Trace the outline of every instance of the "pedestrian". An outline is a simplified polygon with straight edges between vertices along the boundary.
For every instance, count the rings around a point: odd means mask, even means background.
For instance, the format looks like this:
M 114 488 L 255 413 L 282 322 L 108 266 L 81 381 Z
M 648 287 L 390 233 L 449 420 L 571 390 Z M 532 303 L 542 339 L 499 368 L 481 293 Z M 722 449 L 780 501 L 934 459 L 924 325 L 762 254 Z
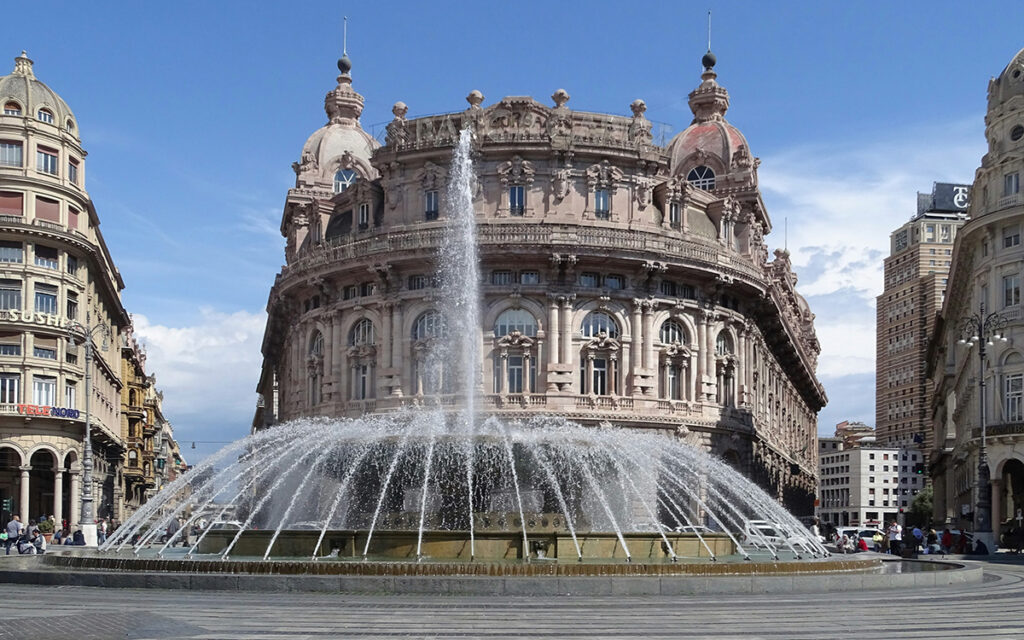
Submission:
M 97 536 L 98 544 L 102 544 L 106 542 L 107 527 L 107 523 L 106 518 L 101 518 L 97 526 Z
M 847 550 L 849 542 L 848 536 L 844 533 L 839 540 L 837 544 L 837 547 L 840 552 L 844 554 L 847 553 Z
M 5 544 L 6 550 L 6 555 L 10 555 L 10 550 L 12 545 L 16 545 L 22 531 L 22 524 L 18 515 L 13 515 L 12 520 L 7 524 L 6 529 L 7 539 Z
M 902 528 L 897 521 L 893 520 L 888 529 L 888 536 L 890 553 L 894 555 L 900 555 L 901 548 Z
M 935 554 L 940 552 L 940 547 L 938 543 L 938 536 L 935 529 L 930 529 L 926 537 L 926 546 L 925 551 L 929 554 Z
M 180 525 L 177 518 L 171 518 L 167 526 L 165 533 L 166 537 L 165 541 L 169 542 L 173 539 L 175 535 L 180 529 Z
M 858 537 L 858 545 L 857 550 L 863 552 L 869 551 L 869 548 L 866 539 L 863 537 Z
M 951 552 L 953 547 L 953 537 L 950 528 L 945 527 L 940 539 L 940 548 L 943 554 Z
M 881 553 L 882 551 L 884 537 L 881 531 L 876 530 L 872 538 L 875 553 Z
M 918 551 L 924 544 L 924 536 L 923 532 L 920 527 L 915 525 L 912 531 L 912 541 L 914 545 L 914 552 Z

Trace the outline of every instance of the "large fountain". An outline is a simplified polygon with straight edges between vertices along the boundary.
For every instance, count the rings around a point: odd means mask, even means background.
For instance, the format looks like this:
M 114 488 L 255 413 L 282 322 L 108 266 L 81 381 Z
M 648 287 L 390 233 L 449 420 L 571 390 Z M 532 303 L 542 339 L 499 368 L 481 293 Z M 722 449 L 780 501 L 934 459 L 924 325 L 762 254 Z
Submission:
M 157 494 L 109 539 L 101 550 L 170 558 L 263 560 L 289 558 L 417 562 L 543 564 L 631 562 L 651 565 L 733 559 L 787 560 L 828 556 L 825 548 L 770 496 L 721 460 L 670 436 L 617 428 L 589 428 L 558 418 L 505 421 L 477 416 L 475 399 L 480 385 L 479 288 L 471 133 L 463 130 L 453 158 L 447 197 L 450 226 L 438 262 L 444 302 L 442 326 L 435 327 L 439 339 L 427 358 L 427 393 L 456 395 L 459 405 L 429 406 L 348 420 L 304 419 L 281 424 L 231 444 Z

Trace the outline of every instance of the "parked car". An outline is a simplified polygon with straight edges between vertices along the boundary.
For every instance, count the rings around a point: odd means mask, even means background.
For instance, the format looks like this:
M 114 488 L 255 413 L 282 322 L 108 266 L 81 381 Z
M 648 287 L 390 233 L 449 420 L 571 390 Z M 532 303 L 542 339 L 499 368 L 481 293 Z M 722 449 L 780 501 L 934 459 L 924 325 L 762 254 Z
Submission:
M 779 523 L 775 523 L 763 520 L 749 520 L 744 525 L 744 530 L 741 534 L 741 542 L 757 549 L 768 549 L 769 545 L 777 549 L 809 543 L 809 533 L 791 531 Z
M 235 520 L 230 520 L 228 521 L 216 521 L 210 524 L 210 528 L 214 530 L 222 529 L 231 530 L 241 530 L 244 526 L 242 522 Z

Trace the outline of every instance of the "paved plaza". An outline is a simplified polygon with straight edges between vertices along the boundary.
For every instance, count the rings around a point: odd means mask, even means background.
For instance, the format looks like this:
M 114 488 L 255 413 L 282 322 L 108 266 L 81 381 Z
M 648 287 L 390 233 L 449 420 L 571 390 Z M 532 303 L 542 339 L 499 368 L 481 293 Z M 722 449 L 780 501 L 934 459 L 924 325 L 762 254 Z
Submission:
M 0 637 L 21 640 L 27 637 L 74 637 L 80 639 L 227 639 L 292 640 L 334 638 L 654 638 L 820 639 L 825 638 L 974 638 L 1018 640 L 1024 636 L 1024 567 L 1014 558 L 1001 554 L 985 566 L 987 579 L 981 584 L 910 590 L 880 590 L 821 594 L 712 595 L 683 597 L 564 597 L 361 596 L 324 594 L 130 590 L 71 587 L 6 586 Z

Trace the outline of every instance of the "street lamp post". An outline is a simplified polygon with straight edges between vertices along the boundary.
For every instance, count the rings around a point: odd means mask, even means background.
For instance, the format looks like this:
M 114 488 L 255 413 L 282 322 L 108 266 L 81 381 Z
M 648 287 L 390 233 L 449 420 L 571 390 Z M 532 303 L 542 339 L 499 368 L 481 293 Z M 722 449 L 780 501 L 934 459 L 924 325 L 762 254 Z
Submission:
M 995 539 L 992 529 L 992 504 L 990 472 L 986 447 L 986 428 L 985 375 L 986 347 L 994 346 L 994 341 L 1007 342 L 1003 332 L 1008 320 L 998 312 L 986 313 L 984 300 L 982 301 L 978 312 L 962 319 L 959 343 L 970 348 L 978 344 L 979 363 L 978 378 L 978 394 L 980 437 L 977 477 L 977 496 L 974 511 L 974 532 L 975 540 L 982 540 L 990 551 L 994 550 Z
M 86 546 L 97 546 L 98 539 L 93 508 L 92 482 L 93 456 L 91 441 L 91 413 L 90 409 L 91 393 L 92 361 L 95 344 L 95 334 L 101 334 L 103 338 L 102 347 L 105 351 L 109 347 L 110 330 L 105 324 L 98 324 L 90 327 L 77 321 L 71 321 L 68 325 L 68 342 L 82 342 L 85 349 L 85 427 L 82 464 L 83 472 L 79 526 L 85 539 Z

